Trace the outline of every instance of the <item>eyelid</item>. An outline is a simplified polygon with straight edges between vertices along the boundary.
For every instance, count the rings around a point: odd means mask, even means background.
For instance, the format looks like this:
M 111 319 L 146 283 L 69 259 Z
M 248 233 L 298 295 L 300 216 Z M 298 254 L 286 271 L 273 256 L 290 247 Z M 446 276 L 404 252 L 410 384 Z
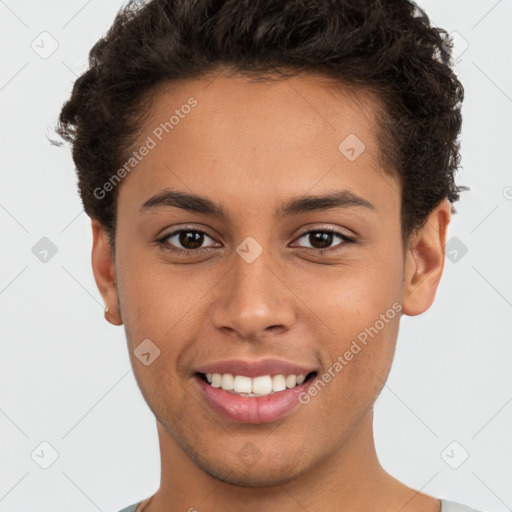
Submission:
M 171 236 L 176 234 L 182 231 L 195 231 L 203 233 L 207 235 L 212 238 L 215 238 L 209 232 L 209 228 L 194 224 L 188 224 L 184 223 L 186 224 L 174 226 L 173 229 L 166 233 L 158 236 L 161 238 Z M 167 228 L 161 231 L 165 232 Z

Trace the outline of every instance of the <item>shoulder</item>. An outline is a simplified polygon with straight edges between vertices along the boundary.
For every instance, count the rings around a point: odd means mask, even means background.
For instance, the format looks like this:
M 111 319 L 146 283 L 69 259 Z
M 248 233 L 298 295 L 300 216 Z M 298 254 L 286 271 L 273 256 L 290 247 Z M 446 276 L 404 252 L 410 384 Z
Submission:
M 440 499 L 442 507 L 440 512 L 482 512 L 469 506 L 460 503 L 445 499 Z M 118 512 L 136 512 L 137 507 L 139 506 L 141 502 L 138 502 L 127 507 Z
M 440 512 L 482 512 L 467 505 L 444 499 L 440 499 L 442 507 Z
M 139 502 L 134 504 L 133 504 L 125 508 L 118 512 L 136 512 L 137 507 L 139 506 L 141 502 Z

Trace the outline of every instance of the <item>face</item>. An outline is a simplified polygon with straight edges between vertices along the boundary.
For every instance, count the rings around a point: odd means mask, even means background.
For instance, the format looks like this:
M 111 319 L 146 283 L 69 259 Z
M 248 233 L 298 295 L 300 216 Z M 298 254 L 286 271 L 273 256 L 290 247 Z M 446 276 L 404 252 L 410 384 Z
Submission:
M 119 185 L 115 262 L 116 300 L 125 326 L 134 373 L 144 397 L 158 421 L 160 435 L 167 435 L 201 470 L 224 481 L 247 486 L 260 486 L 285 482 L 315 468 L 339 452 L 368 413 L 386 380 L 394 352 L 409 265 L 403 252 L 400 228 L 400 188 L 398 182 L 382 169 L 374 131 L 376 106 L 370 97 L 332 90 L 319 77 L 303 76 L 259 84 L 238 76 L 221 76 L 212 81 L 195 80 L 161 89 L 141 129 L 137 147 L 151 147 Z M 286 384 L 293 385 L 292 374 L 314 374 L 300 385 L 262 397 L 239 396 L 208 383 L 209 373 L 257 376 L 284 374 Z M 278 365 L 250 366 L 277 359 Z M 164 124 L 176 112 L 171 128 Z M 199 197 L 176 196 L 175 192 Z

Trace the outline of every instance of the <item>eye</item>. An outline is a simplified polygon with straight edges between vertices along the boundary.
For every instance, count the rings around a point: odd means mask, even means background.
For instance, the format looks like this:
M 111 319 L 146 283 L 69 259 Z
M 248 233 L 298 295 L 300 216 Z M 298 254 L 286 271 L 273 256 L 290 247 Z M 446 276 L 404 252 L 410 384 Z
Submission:
M 216 242 L 203 231 L 190 229 L 181 229 L 166 235 L 158 239 L 158 243 L 162 245 L 165 249 L 181 254 L 187 254 L 200 252 L 200 249 L 205 249 L 214 246 Z M 202 246 L 206 238 L 213 242 L 211 245 L 203 247 Z
M 304 239 L 309 245 L 304 247 L 321 250 L 326 249 L 333 249 L 332 243 L 337 239 L 342 241 L 334 246 L 336 251 L 338 247 L 346 244 L 356 242 L 353 238 L 347 236 L 333 229 L 321 229 L 317 230 L 312 230 L 307 232 L 300 236 L 297 240 Z

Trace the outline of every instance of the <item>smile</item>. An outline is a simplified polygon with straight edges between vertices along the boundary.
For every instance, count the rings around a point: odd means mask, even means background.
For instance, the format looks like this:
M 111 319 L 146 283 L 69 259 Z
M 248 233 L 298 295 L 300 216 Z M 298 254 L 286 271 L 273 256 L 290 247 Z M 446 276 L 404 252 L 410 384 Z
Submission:
M 241 396 L 256 397 L 269 395 L 289 389 L 294 388 L 298 385 L 301 385 L 305 380 L 317 372 L 311 372 L 307 376 L 303 374 L 295 375 L 284 375 L 280 374 L 272 376 L 268 375 L 257 376 L 253 378 L 243 375 L 234 375 L 230 373 L 218 374 L 220 373 L 210 373 L 206 374 L 206 381 L 213 387 L 222 389 Z
M 268 423 L 282 418 L 289 414 L 300 403 L 299 395 L 305 393 L 318 374 L 317 370 L 306 374 L 276 375 L 263 375 L 252 377 L 242 375 L 224 374 L 213 374 L 195 373 L 194 379 L 198 386 L 207 405 L 223 418 L 234 422 L 256 424 Z M 233 389 L 224 389 L 223 385 L 227 387 Z

